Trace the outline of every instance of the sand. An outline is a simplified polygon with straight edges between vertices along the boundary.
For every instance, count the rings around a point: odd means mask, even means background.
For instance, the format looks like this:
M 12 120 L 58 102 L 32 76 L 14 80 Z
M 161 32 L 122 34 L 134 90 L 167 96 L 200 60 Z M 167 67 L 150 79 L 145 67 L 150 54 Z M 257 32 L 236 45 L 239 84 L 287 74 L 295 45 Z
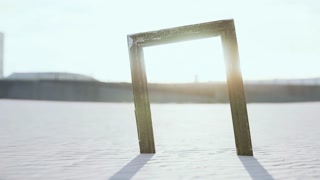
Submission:
M 230 109 L 228 104 L 151 104 L 157 154 L 139 154 L 137 133 L 132 103 L 85 103 L 7 100 L 0 100 L 0 180 L 55 179 L 154 179 L 320 179 L 320 129 L 319 111 L 320 103 L 262 104 L 249 104 L 248 109 L 253 147 L 254 157 L 237 156 L 235 149 Z

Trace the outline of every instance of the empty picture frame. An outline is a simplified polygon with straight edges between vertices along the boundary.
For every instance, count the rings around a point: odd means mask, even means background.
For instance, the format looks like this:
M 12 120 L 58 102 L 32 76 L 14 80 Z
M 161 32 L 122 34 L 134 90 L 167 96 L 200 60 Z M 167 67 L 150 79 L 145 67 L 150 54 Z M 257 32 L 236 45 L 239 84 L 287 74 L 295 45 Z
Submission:
M 237 154 L 251 156 L 253 155 L 250 132 L 243 83 L 239 65 L 239 59 L 237 42 L 234 21 L 230 19 L 184 26 L 148 32 L 133 34 L 127 36 L 131 70 L 133 92 L 134 96 L 135 113 L 137 126 L 140 150 L 140 153 L 155 153 L 155 147 L 149 98 L 147 77 L 144 63 L 143 48 L 145 47 L 198 39 L 220 36 L 222 43 L 227 73 L 227 82 L 232 116 L 234 133 Z

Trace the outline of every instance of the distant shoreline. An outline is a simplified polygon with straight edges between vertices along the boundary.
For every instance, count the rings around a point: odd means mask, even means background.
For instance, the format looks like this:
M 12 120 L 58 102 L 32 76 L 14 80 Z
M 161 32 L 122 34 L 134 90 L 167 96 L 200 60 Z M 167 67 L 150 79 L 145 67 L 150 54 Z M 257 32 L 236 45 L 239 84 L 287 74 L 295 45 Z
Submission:
M 44 80 L 33 81 L 11 80 L 0 80 L 0 99 L 19 99 L 40 100 L 63 101 L 105 102 L 133 102 L 133 96 L 131 83 L 110 83 L 95 81 L 66 81 Z M 150 99 L 150 103 L 229 103 L 227 87 L 225 83 L 215 83 L 192 83 L 170 84 L 160 84 L 150 83 L 148 86 Z M 307 102 L 320 101 L 320 86 L 316 85 L 275 84 L 255 83 L 245 83 L 245 89 L 246 99 L 248 103 L 272 103 L 295 102 Z

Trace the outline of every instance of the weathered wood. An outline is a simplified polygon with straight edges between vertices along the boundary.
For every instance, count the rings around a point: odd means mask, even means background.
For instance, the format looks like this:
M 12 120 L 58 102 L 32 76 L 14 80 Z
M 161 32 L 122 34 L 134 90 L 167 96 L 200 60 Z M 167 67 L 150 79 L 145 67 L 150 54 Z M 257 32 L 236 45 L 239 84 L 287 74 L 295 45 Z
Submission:
M 226 25 L 234 22 L 231 20 L 224 20 L 220 21 L 217 21 L 205 23 L 196 24 L 184 26 L 172 28 L 155 31 L 146 32 L 128 35 L 129 49 L 131 44 L 130 42 L 138 44 L 141 47 L 145 47 L 164 44 L 174 43 L 182 41 L 193 40 L 212 37 L 219 36 L 223 33 L 224 29 L 225 29 Z
M 235 141 L 237 152 L 238 155 L 245 155 L 252 156 L 253 154 L 251 140 L 248 118 L 247 111 L 243 82 L 240 70 L 239 63 L 239 59 L 237 42 L 235 28 L 233 22 L 225 30 L 221 37 L 224 53 L 226 66 L 227 76 L 227 80 L 230 103 L 232 115 Z
M 130 57 L 131 67 L 132 82 L 134 97 L 135 111 L 137 126 L 140 150 L 141 153 L 155 153 L 155 149 L 152 125 L 150 106 L 147 83 L 147 79 L 143 56 L 143 47 L 177 42 L 212 37 L 217 36 L 221 36 L 227 69 L 227 79 L 230 103 L 232 115 L 235 139 L 237 151 L 237 155 L 253 155 L 251 141 L 246 105 L 246 103 L 242 79 L 239 66 L 239 60 L 235 29 L 233 20 L 224 20 L 220 21 L 217 21 L 178 27 L 149 32 L 128 35 L 128 45 Z
M 151 115 L 149 98 L 147 84 L 146 74 L 144 65 L 143 52 L 142 48 L 137 45 L 134 45 L 129 49 L 131 62 L 131 67 L 132 83 L 134 96 L 135 112 L 137 126 L 139 142 L 140 149 L 140 153 L 155 153 L 155 149 L 153 132 Z

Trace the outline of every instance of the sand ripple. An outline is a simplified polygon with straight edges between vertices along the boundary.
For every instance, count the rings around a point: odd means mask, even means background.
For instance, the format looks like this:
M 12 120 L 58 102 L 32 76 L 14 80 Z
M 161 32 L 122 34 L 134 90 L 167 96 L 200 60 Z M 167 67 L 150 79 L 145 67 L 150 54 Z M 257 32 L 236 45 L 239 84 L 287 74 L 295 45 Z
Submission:
M 320 103 L 274 104 L 252 104 L 248 106 L 252 138 L 255 157 L 248 157 L 236 156 L 232 128 L 229 105 L 196 105 L 156 104 L 152 105 L 152 110 L 157 153 L 153 155 L 140 155 L 139 153 L 133 108 L 133 104 L 73 103 L 22 101 L 0 100 L 0 160 L 0 180 L 70 179 L 204 179 L 320 179 L 320 133 L 319 129 L 320 121 L 317 113 Z

